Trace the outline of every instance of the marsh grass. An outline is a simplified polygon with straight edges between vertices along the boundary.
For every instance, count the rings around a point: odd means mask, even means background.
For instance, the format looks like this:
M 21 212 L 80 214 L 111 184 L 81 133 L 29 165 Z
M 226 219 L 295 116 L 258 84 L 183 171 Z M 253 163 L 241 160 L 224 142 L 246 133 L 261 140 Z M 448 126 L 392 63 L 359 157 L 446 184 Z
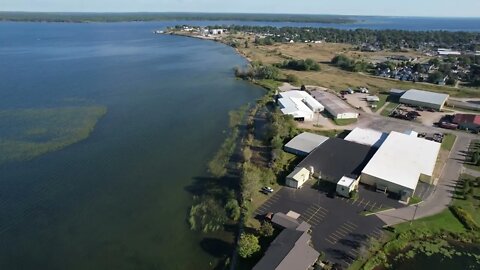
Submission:
M 74 107 L 52 108 L 10 110 L 0 111 L 0 126 L 2 127 L 0 131 L 0 165 L 8 162 L 29 160 L 49 152 L 56 151 L 87 138 L 90 134 L 101 117 L 105 115 L 107 111 L 106 107 L 100 106 L 86 106 L 82 107 Z

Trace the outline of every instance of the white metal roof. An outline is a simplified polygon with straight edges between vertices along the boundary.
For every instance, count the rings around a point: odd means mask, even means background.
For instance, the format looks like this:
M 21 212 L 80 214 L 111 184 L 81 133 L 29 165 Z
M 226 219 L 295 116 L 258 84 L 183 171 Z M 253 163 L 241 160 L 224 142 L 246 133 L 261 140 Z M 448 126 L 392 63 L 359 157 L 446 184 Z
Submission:
M 287 176 L 287 178 L 291 178 L 297 181 L 301 180 L 305 178 L 305 176 L 310 176 L 310 171 L 305 168 L 296 167 L 294 171 Z
M 305 104 L 300 100 L 295 98 L 285 97 L 286 98 L 281 98 L 278 100 L 281 106 L 281 110 L 283 114 L 291 115 L 298 118 L 299 117 L 304 117 L 305 119 L 309 119 L 313 118 L 313 111 Z
M 308 154 L 309 153 L 328 139 L 328 137 L 307 132 L 305 132 L 298 135 L 288 142 L 285 146 L 288 150 L 288 148 L 303 152 Z
M 432 177 L 438 154 L 440 150 L 440 144 L 435 142 L 409 135 L 392 131 L 384 142 L 361 173 L 367 174 L 410 189 L 415 190 L 421 173 Z
M 412 89 L 407 91 L 401 96 L 401 97 L 400 101 L 403 102 L 403 100 L 409 100 L 416 101 L 425 102 L 433 104 L 443 105 L 445 102 L 449 97 L 449 95 L 447 94 L 436 93 L 427 91 Z
M 315 90 L 316 91 L 312 91 L 312 96 L 317 100 L 324 106 L 327 111 L 335 117 L 338 115 L 342 114 L 346 114 L 350 113 L 355 114 L 359 114 L 356 111 L 338 97 L 332 94 L 325 91 Z
M 358 128 L 353 129 L 345 138 L 345 140 L 358 143 L 361 144 L 371 146 L 378 148 L 385 140 L 388 136 L 388 135 L 389 134 L 378 131 L 370 129 L 365 129 L 357 127 Z
M 279 95 L 283 98 L 288 98 L 295 99 L 299 100 L 309 107 L 312 111 L 316 112 L 320 112 L 324 110 L 324 106 L 321 104 L 314 98 L 311 95 L 304 91 L 294 90 L 290 91 L 280 92 Z
M 356 180 L 345 176 L 344 176 L 339 180 L 340 181 L 336 184 L 344 187 L 350 188 L 352 184 L 356 182 Z

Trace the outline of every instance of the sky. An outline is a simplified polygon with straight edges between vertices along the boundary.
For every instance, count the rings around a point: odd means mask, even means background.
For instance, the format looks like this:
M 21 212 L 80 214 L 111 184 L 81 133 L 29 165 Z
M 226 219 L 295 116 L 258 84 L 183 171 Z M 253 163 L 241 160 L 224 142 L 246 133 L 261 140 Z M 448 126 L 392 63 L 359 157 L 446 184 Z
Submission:
M 221 12 L 244 13 L 283 13 L 314 14 L 357 15 L 411 16 L 448 17 L 480 17 L 480 0 L 402 0 L 398 1 L 378 0 L 238 0 L 234 1 L 224 0 L 0 0 L 0 11 L 30 11 L 69 12 Z

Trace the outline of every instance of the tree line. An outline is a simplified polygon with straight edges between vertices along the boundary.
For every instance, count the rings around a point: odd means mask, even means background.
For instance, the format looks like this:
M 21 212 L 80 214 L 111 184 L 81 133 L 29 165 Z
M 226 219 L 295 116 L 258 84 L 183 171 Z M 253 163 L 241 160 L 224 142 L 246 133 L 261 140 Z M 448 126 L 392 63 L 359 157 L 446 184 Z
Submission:
M 476 32 L 426 31 L 387 30 L 360 29 L 350 30 L 328 28 L 298 27 L 286 27 L 258 26 L 245 26 L 233 25 L 226 28 L 232 32 L 248 32 L 263 35 L 267 35 L 269 40 L 276 42 L 284 42 L 288 40 L 301 41 L 314 41 L 318 40 L 336 43 L 347 43 L 356 45 L 369 44 L 376 44 L 382 49 L 405 48 L 417 48 L 427 45 L 431 45 L 441 47 L 454 47 L 472 50 L 480 50 L 480 33 Z

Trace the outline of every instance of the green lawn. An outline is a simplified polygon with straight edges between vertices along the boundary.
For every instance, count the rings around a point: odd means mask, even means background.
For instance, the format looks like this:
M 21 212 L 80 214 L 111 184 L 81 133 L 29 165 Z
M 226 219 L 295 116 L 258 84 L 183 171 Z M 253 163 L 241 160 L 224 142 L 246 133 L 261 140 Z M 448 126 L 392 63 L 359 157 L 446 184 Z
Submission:
M 338 126 L 345 126 L 353 124 L 357 122 L 359 120 L 355 118 L 356 119 L 334 119 L 334 123 Z
M 376 103 L 377 107 L 376 108 L 372 108 L 372 111 L 375 112 L 377 111 L 384 106 L 387 101 L 389 95 L 385 94 L 380 94 L 376 95 L 378 96 L 380 100 Z
M 269 90 L 274 91 L 278 89 L 282 84 L 283 83 L 275 80 L 265 79 L 263 80 L 259 80 L 255 81 L 256 84 L 261 86 Z
M 445 134 L 441 147 L 442 149 L 446 150 L 451 151 L 451 148 L 452 149 L 456 139 L 456 136 L 452 134 Z
M 469 149 L 468 151 L 470 155 L 472 155 L 476 152 L 480 151 L 480 140 L 472 140 L 471 145 L 470 143 Z M 470 164 L 464 164 L 464 166 L 468 168 L 473 170 L 480 171 L 480 165 Z
M 466 174 L 462 174 L 461 177 L 462 181 L 468 181 L 469 183 L 465 185 L 465 182 L 459 185 L 456 189 L 456 194 L 455 198 L 453 202 L 453 206 L 461 207 L 462 208 L 471 215 L 474 220 L 477 224 L 480 224 L 480 181 L 477 181 L 475 177 Z
M 398 103 L 393 102 L 389 102 L 391 103 L 388 103 L 384 109 L 380 112 L 380 115 L 385 116 L 389 116 L 392 112 L 398 105 Z
M 341 133 L 345 131 L 343 129 L 337 130 L 317 130 L 303 129 L 300 131 L 307 132 L 308 132 L 321 135 L 328 137 L 336 137 Z

